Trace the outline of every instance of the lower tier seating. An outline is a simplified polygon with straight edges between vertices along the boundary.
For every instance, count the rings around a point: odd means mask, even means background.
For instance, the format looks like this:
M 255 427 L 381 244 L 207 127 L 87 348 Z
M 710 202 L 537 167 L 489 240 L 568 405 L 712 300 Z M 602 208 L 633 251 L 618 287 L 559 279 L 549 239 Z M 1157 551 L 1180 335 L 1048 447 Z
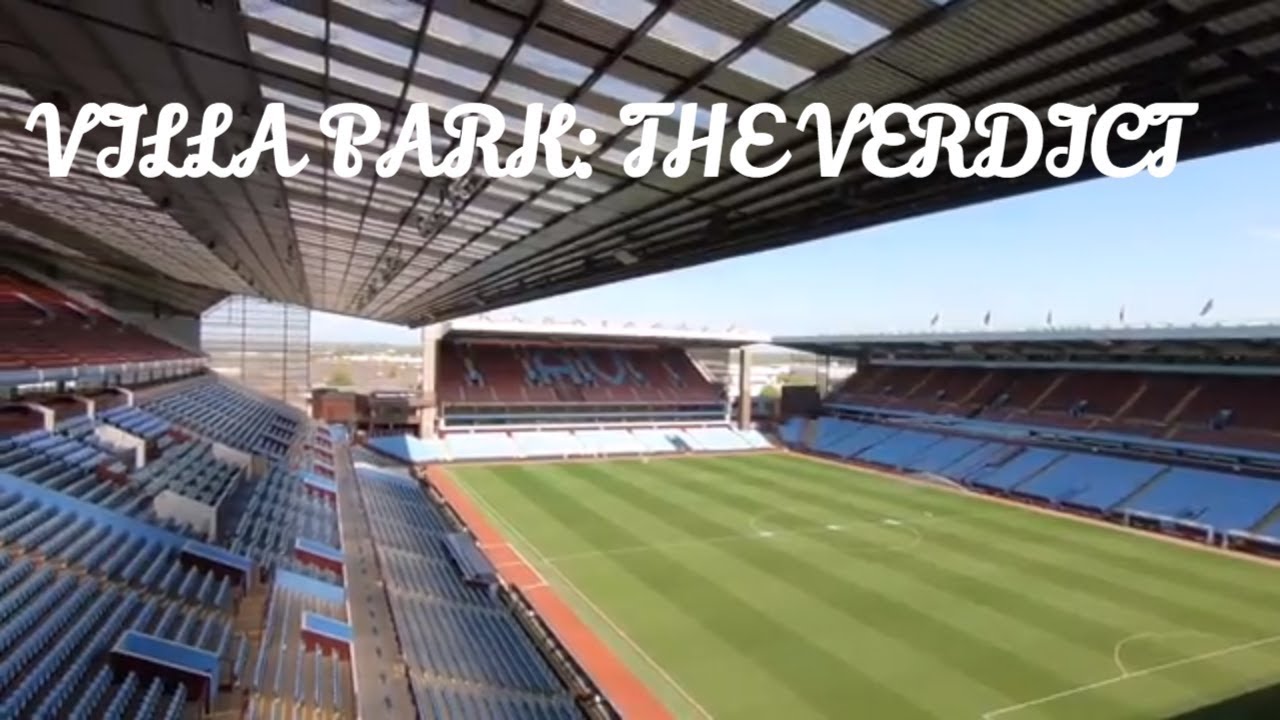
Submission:
M 384 584 L 420 718 L 455 717 L 527 718 L 579 718 L 569 693 L 504 602 L 491 591 L 463 581 L 443 544 L 458 530 L 413 479 L 360 466 L 356 472 L 358 490 L 383 572 Z
M 1280 509 L 1280 480 L 1171 465 L 1166 462 L 1128 459 L 1082 451 L 1032 446 L 1020 442 L 947 434 L 938 430 L 868 422 L 828 416 L 813 421 L 812 444 L 806 447 L 817 452 L 909 472 L 934 474 L 989 491 L 1018 495 L 1058 506 L 1068 506 L 1104 514 L 1140 513 L 1199 523 L 1221 532 L 1236 531 L 1275 536 L 1280 541 L 1280 519 L 1257 527 Z M 781 436 L 797 446 L 804 446 L 805 419 L 784 424 Z
M 512 459 L 544 459 L 623 455 L 668 454 L 687 452 L 727 452 L 769 449 L 773 444 L 757 430 L 742 431 L 725 425 L 715 426 L 692 427 L 579 430 L 546 429 L 511 431 L 491 430 L 451 432 L 438 439 L 422 440 L 406 436 L 387 436 L 370 439 L 369 446 L 381 453 L 412 464 L 455 461 L 478 461 Z

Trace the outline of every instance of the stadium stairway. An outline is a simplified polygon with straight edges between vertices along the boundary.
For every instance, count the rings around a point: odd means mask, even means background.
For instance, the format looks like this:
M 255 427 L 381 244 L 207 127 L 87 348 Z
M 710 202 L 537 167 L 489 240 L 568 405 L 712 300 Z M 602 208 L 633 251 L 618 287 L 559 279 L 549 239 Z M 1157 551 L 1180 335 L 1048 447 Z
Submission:
M 1101 513 L 1105 512 L 1167 469 L 1159 464 L 1119 459 L 1106 456 L 1077 453 L 1072 453 L 1038 472 L 1035 476 L 1015 487 L 1014 493 L 1060 505 L 1065 505 Z
M 1274 537 L 1280 538 L 1280 505 L 1274 508 L 1257 523 L 1248 529 L 1250 532 L 1267 535 Z
M 802 425 L 800 434 L 801 442 L 805 447 L 813 447 L 816 440 L 817 432 L 817 423 L 812 419 L 806 418 L 802 420 Z
M 419 704 L 419 717 L 436 717 L 434 708 L 446 708 L 444 717 L 551 718 L 577 717 L 571 695 L 500 595 L 464 583 L 442 541 L 459 530 L 441 507 L 433 503 L 420 484 L 410 477 L 369 467 L 356 467 L 352 482 L 378 563 L 389 616 L 412 691 Z M 491 712 L 473 715 L 477 708 L 488 706 Z
M 1150 382 L 1143 378 L 1135 391 L 1107 418 L 1106 422 L 1111 423 L 1117 422 L 1124 418 L 1128 413 L 1143 397 L 1147 392 L 1150 387 Z
M 983 467 L 970 478 L 971 485 L 1007 493 L 1015 492 L 1019 486 L 1032 480 L 1045 470 L 1066 457 L 1067 453 L 1041 448 L 1030 448 L 1006 459 L 998 465 Z
M 1134 506 L 1141 501 L 1144 495 L 1150 491 L 1164 478 L 1172 471 L 1173 467 L 1165 467 L 1162 471 L 1157 474 L 1138 487 L 1130 494 L 1114 504 L 1112 508 L 1121 508 Z
M 1204 388 L 1204 384 L 1197 384 L 1190 389 L 1169 411 L 1163 418 L 1161 424 L 1171 427 L 1171 432 L 1175 427 L 1175 421 L 1194 401 Z

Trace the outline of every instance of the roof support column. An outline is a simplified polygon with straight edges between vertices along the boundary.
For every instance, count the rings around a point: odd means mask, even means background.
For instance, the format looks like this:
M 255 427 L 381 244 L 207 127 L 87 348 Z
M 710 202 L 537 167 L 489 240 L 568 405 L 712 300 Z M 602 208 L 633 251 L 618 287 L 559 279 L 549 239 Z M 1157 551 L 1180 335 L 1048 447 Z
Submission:
M 437 415 L 437 400 L 436 383 L 440 338 L 440 325 L 432 325 L 423 327 L 422 337 L 421 390 L 418 404 L 419 436 L 425 439 L 436 437 Z
M 739 375 L 738 412 L 738 428 L 745 430 L 750 429 L 752 425 L 752 399 L 751 392 L 750 351 L 747 347 L 742 347 L 739 351 Z

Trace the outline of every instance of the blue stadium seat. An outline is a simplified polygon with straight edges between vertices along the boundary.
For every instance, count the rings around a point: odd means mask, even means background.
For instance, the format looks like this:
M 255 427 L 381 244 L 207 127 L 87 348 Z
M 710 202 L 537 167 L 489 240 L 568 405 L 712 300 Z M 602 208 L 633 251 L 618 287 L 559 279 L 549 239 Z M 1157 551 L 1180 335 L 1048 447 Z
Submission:
M 1040 448 L 1029 448 L 1003 460 L 999 465 L 985 465 L 967 479 L 973 484 L 995 490 L 1009 491 L 1064 457 L 1066 453 L 1055 450 Z
M 1280 482 L 1212 471 L 1183 468 L 1174 468 L 1160 478 L 1147 490 L 1134 498 L 1126 507 L 1141 512 L 1194 521 L 1222 530 L 1250 530 L 1280 504 Z
M 632 455 L 646 453 L 646 446 L 637 439 L 629 430 L 579 430 L 574 433 L 579 442 L 592 454 L 603 455 Z
M 1018 488 L 1018 492 L 1054 503 L 1068 504 L 1096 511 L 1106 511 L 1132 494 L 1167 468 L 1163 465 L 1073 452 Z
M 858 453 L 858 459 L 895 468 L 905 466 L 914 458 L 943 440 L 943 436 L 933 433 L 910 430 L 904 430 L 888 437 Z
M 568 431 L 546 430 L 534 431 L 512 432 L 510 437 L 518 448 L 521 456 L 529 458 L 549 458 L 570 457 L 584 455 L 586 451 L 575 435 Z
M 445 439 L 449 456 L 456 460 L 477 460 L 515 458 L 520 457 L 520 450 L 506 432 L 478 432 L 476 433 L 451 433 Z

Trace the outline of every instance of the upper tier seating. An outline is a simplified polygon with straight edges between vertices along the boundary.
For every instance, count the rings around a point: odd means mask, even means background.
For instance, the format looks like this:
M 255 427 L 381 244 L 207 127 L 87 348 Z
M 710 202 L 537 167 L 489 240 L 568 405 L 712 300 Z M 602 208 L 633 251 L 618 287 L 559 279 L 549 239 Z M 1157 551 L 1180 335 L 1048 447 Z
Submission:
M 1071 372 L 1065 374 L 1059 382 L 1046 394 L 1035 409 L 1040 412 L 1069 414 L 1076 413 L 1083 415 L 1109 417 L 1116 413 L 1142 387 L 1143 377 L 1135 373 L 1109 372 Z
M 436 394 L 442 402 L 455 404 L 552 405 L 567 403 L 586 403 L 607 405 L 716 403 L 721 401 L 721 390 L 703 375 L 686 353 L 676 349 L 513 346 L 507 345 L 446 343 L 440 347 Z
M 0 271 L 0 335 L 5 339 L 0 345 L 0 371 L 33 368 L 50 368 L 194 358 L 196 354 L 166 342 L 100 311 L 77 302 L 60 292 L 14 273 Z
M 1280 451 L 1280 404 L 1271 399 L 1280 396 L 1280 376 L 1224 376 L 1110 371 L 982 370 L 967 368 L 934 368 L 922 377 L 920 368 L 872 365 L 853 375 L 831 395 L 828 402 L 896 410 L 956 415 L 1012 423 L 1096 431 L 1134 433 L 1186 442 L 1265 450 Z
M 1280 430 L 1280 403 L 1275 400 L 1280 397 L 1280 377 L 1220 376 L 1203 378 L 1199 391 L 1176 418 L 1179 423 L 1207 426 L 1219 419 L 1220 414 L 1229 414 L 1222 425 L 1237 428 Z

